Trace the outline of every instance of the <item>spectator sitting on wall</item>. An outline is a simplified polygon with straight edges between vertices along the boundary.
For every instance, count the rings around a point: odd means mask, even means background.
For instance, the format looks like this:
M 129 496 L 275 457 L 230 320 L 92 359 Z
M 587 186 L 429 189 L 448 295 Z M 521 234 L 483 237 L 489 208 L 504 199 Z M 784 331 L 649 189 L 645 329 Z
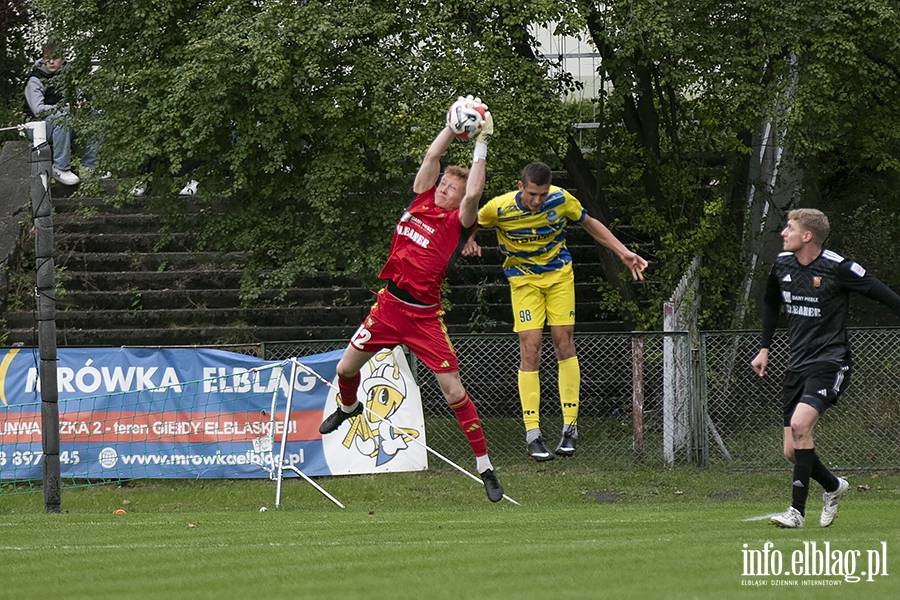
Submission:
M 42 59 L 36 61 L 26 83 L 24 109 L 25 115 L 30 119 L 41 119 L 45 121 L 47 130 L 46 135 L 52 147 L 52 176 L 60 183 L 66 185 L 75 185 L 81 182 L 80 177 L 71 171 L 71 144 L 75 133 L 63 123 L 70 107 L 64 100 L 58 75 L 64 70 L 66 62 L 64 56 L 58 45 L 49 43 L 42 46 Z M 96 163 L 94 144 L 89 139 L 85 153 L 81 160 L 82 166 L 89 169 L 94 167 Z

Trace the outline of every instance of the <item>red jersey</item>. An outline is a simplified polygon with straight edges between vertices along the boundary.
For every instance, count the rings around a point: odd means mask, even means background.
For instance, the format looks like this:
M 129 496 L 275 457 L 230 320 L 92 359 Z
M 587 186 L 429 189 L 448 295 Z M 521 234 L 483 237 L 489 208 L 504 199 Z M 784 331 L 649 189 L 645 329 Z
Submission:
M 416 196 L 399 221 L 393 235 L 388 258 L 379 274 L 379 278 L 392 281 L 399 287 L 424 304 L 438 304 L 440 300 L 440 287 L 448 268 L 456 258 L 471 230 L 464 230 L 459 220 L 459 210 L 446 210 L 435 205 L 436 185 Z

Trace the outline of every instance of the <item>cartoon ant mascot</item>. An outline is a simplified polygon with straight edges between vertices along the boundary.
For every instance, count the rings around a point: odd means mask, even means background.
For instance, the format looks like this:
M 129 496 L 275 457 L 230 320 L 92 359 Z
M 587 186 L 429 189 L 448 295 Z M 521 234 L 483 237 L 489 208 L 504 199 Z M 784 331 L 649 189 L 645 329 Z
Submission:
M 369 361 L 370 375 L 360 383 L 365 396 L 364 404 L 367 410 L 358 417 L 351 419 L 351 426 L 343 441 L 343 445 L 348 448 L 355 444 L 358 451 L 363 454 L 375 458 L 377 467 L 395 458 L 398 452 L 408 447 L 407 437 L 418 438 L 419 432 L 414 429 L 390 425 L 387 421 L 395 414 L 406 397 L 407 391 L 406 384 L 393 358 L 391 351 L 384 351 L 377 354 Z M 381 362 L 388 358 L 391 362 Z

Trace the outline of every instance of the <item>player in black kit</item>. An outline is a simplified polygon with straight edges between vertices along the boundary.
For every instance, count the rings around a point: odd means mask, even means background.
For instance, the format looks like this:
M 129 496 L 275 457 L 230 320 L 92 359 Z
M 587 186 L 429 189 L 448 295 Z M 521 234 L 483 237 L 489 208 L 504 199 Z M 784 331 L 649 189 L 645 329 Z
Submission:
M 839 396 L 847 387 L 852 367 L 851 354 L 846 335 L 846 321 L 850 291 L 856 292 L 883 303 L 900 316 L 900 297 L 858 264 L 821 247 L 829 232 L 828 218 L 816 209 L 797 209 L 789 212 L 787 225 L 781 233 L 784 251 L 778 255 L 768 280 L 765 294 L 760 351 L 750 364 L 759 377 L 765 375 L 770 347 L 781 306 L 785 307 L 790 350 L 783 386 L 784 416 L 784 454 L 794 465 L 792 481 L 792 504 L 785 512 L 772 517 L 773 524 L 788 528 L 803 528 L 810 477 L 825 489 L 820 525 L 827 528 L 837 515 L 838 501 L 850 486 L 847 481 L 832 474 L 817 457 L 814 447 L 813 430 L 821 414 L 836 403 Z

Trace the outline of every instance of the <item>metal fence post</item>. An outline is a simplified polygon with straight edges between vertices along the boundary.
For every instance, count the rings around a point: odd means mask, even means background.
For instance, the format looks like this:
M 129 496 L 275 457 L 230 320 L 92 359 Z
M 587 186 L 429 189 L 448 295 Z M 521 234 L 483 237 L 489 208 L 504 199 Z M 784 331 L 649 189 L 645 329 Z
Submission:
M 60 482 L 60 450 L 57 361 L 54 243 L 50 186 L 50 175 L 52 152 L 46 138 L 46 125 L 42 120 L 26 124 L 33 132 L 33 145 L 31 169 L 31 195 L 35 234 L 36 288 L 36 314 L 40 362 L 41 405 L 42 471 L 44 503 L 45 512 L 53 513 L 60 512 L 61 503 Z
M 633 453 L 634 459 L 638 461 L 643 460 L 644 446 L 643 415 L 644 396 L 643 373 L 644 358 L 643 353 L 643 337 L 635 334 L 632 338 L 632 397 Z
M 705 398 L 704 353 L 701 335 L 699 341 L 692 332 L 686 339 L 689 346 L 690 358 L 689 371 L 691 411 L 691 422 L 693 446 L 693 453 L 692 462 L 701 467 L 707 467 L 709 458 L 709 428 L 707 424 L 712 424 L 709 420 Z

